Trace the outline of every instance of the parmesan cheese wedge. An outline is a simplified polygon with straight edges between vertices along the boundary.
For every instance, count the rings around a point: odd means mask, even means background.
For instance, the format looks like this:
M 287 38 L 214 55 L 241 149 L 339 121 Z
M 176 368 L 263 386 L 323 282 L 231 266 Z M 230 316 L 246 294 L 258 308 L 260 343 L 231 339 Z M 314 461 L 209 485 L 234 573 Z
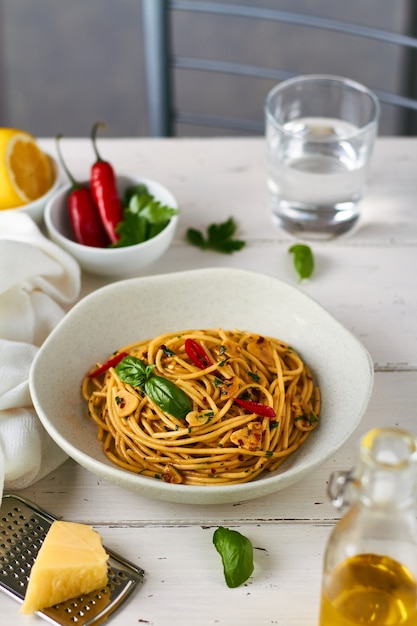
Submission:
M 20 609 L 21 613 L 28 614 L 57 604 L 101 588 L 107 584 L 107 564 L 108 556 L 104 550 L 100 536 L 91 526 L 73 522 L 55 521 L 51 526 L 39 551 L 31 570 L 26 593 L 24 601 Z

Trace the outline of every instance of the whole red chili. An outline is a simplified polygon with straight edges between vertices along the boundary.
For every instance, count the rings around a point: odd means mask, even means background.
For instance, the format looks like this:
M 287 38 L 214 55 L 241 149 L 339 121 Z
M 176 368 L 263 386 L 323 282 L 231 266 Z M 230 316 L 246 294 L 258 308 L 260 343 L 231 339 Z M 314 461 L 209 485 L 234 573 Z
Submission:
M 62 135 L 56 135 L 56 141 L 58 156 L 61 164 L 72 185 L 67 202 L 69 216 L 75 240 L 79 243 L 87 246 L 98 247 L 106 247 L 109 241 L 91 193 L 90 188 L 77 182 L 69 171 L 63 159 L 59 144 Z
M 95 154 L 97 159 L 91 168 L 90 179 L 92 195 L 97 206 L 105 229 L 112 243 L 117 243 L 119 236 L 116 231 L 116 227 L 123 218 L 123 210 L 122 203 L 117 188 L 115 173 L 111 164 L 100 157 L 96 145 L 96 136 L 98 128 L 106 126 L 103 122 L 98 122 L 92 126 L 91 137 Z
M 102 365 L 86 375 L 90 378 L 98 376 L 105 372 L 112 367 L 114 367 L 125 358 L 129 354 L 126 352 L 120 352 L 111 358 Z
M 272 418 L 276 417 L 275 410 L 271 407 L 267 405 L 257 402 L 250 400 L 246 400 L 235 398 L 234 401 L 240 406 L 248 411 L 260 416 Z
M 201 369 L 205 369 L 209 367 L 213 364 L 207 353 L 199 343 L 193 339 L 187 338 L 184 343 L 185 351 L 187 355 L 190 359 L 197 367 Z

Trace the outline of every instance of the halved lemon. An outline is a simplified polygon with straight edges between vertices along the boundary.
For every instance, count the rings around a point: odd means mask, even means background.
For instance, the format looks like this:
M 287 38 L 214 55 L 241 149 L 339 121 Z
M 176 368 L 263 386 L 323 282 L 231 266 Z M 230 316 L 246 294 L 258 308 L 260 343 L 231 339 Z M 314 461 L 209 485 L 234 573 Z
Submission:
M 53 181 L 53 171 L 49 157 L 40 149 L 34 137 L 25 131 L 9 128 L 0 128 L 0 209 L 6 209 L 17 208 L 35 200 L 45 194 L 52 185 Z

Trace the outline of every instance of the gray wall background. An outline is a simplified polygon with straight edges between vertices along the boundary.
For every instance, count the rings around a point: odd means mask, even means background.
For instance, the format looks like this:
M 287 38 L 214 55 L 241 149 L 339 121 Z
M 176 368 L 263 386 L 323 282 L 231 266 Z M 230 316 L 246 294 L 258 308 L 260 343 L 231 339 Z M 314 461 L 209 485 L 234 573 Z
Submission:
M 66 136 L 85 136 L 94 121 L 101 119 L 107 122 L 108 136 L 147 136 L 148 130 L 142 28 L 142 0 L 0 0 L 0 126 L 12 126 L 25 129 L 40 137 L 62 133 Z M 217 58 L 225 57 L 231 61 L 245 61 L 300 73 L 325 72 L 348 76 L 373 88 L 398 91 L 401 87 L 402 52 L 398 47 L 344 35 L 267 22 L 254 23 L 244 19 L 220 18 L 179 12 L 173 19 L 173 38 L 176 54 Z M 192 72 L 177 70 L 175 76 L 177 100 L 186 110 L 261 120 L 265 96 L 274 83 L 270 81 L 209 75 L 197 76 Z M 241 0 L 241 3 L 293 11 L 300 10 L 313 15 L 340 19 L 400 32 L 407 30 L 407 0 Z M 399 121 L 397 111 L 387 105 L 383 111 L 379 134 L 397 134 Z M 179 135 L 208 135 L 233 134 L 219 129 L 178 126 Z

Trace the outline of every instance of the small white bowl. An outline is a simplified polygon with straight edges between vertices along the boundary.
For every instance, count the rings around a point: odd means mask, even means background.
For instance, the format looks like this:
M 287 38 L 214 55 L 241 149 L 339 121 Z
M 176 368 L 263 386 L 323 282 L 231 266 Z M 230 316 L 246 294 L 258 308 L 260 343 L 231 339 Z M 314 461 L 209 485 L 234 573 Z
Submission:
M 50 198 L 54 196 L 61 184 L 60 172 L 56 160 L 51 155 L 47 154 L 51 164 L 52 172 L 53 170 L 54 181 L 51 187 L 44 195 L 33 201 L 19 207 L 3 210 L 6 211 L 12 211 L 15 213 L 23 213 L 29 215 L 36 223 L 41 224 L 46 204 Z
M 47 202 L 44 218 L 49 237 L 75 258 L 83 270 L 100 275 L 112 277 L 133 277 L 143 268 L 155 261 L 167 250 L 173 239 L 178 221 L 178 216 L 173 216 L 166 227 L 156 236 L 142 243 L 118 248 L 97 248 L 80 244 L 75 241 L 72 232 L 67 206 L 68 197 L 71 189 L 71 184 L 67 183 Z M 176 200 L 169 190 L 154 180 L 130 174 L 116 176 L 117 184 L 120 195 L 123 196 L 126 188 L 133 185 L 144 184 L 148 189 L 149 193 L 162 203 L 173 208 L 178 208 Z

